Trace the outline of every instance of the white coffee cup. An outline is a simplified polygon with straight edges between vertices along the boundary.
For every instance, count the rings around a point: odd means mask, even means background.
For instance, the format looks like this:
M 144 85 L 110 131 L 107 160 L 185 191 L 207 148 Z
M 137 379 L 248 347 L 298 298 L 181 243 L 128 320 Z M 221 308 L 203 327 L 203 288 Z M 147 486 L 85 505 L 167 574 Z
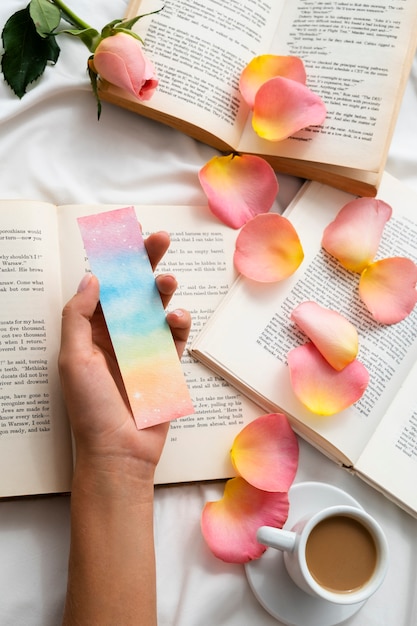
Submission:
M 327 508 L 300 520 L 295 524 L 291 531 L 265 526 L 258 528 L 257 540 L 264 545 L 283 551 L 285 565 L 289 575 L 299 588 L 313 596 L 338 604 L 355 604 L 367 600 L 382 584 L 388 568 L 388 544 L 380 525 L 363 509 L 345 505 L 340 505 Z

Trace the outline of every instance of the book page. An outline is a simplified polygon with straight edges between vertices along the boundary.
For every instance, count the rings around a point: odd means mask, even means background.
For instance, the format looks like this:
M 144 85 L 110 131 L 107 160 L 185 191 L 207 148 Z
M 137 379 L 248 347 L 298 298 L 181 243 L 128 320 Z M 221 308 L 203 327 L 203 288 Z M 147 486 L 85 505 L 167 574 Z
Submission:
M 317 183 L 308 183 L 294 204 L 289 216 L 299 234 L 306 256 L 301 266 L 293 276 L 281 283 L 265 284 L 239 279 L 221 305 L 192 348 L 198 358 L 202 357 L 224 373 L 226 378 L 237 381 L 239 388 L 246 386 L 248 394 L 266 407 L 279 406 L 297 420 L 296 427 L 306 438 L 321 447 L 327 442 L 342 452 L 351 464 L 355 463 L 417 356 L 416 311 L 399 324 L 385 327 L 374 322 L 360 301 L 357 292 L 358 276 L 344 269 L 321 248 L 321 239 L 324 228 L 334 217 L 339 209 L 353 197 L 345 193 Z M 359 358 L 370 372 L 370 383 L 363 397 L 352 407 L 334 416 L 327 418 L 313 415 L 298 402 L 291 389 L 286 357 L 289 350 L 306 342 L 306 338 L 289 319 L 294 307 L 305 300 L 313 300 L 326 307 L 339 311 L 357 327 L 360 343 Z M 414 217 L 417 200 L 415 193 L 406 189 L 397 181 L 385 174 L 380 191 L 380 198 L 392 205 L 394 214 L 386 227 L 378 256 L 408 256 L 416 262 L 417 221 Z
M 307 74 L 307 85 L 322 98 L 327 108 L 327 116 L 323 125 L 302 130 L 287 140 L 277 143 L 267 142 L 257 137 L 252 128 L 250 119 L 237 149 L 241 151 L 269 154 L 377 172 L 385 159 L 416 44 L 417 4 L 414 0 L 393 0 L 386 2 L 371 0 L 363 2 L 292 0 L 286 2 L 270 52 L 274 54 L 291 54 L 300 57 L 304 62 Z M 344 150 L 339 149 L 342 141 Z
M 61 297 L 55 206 L 41 203 L 10 200 L 0 202 L 0 290 L 1 294 L 0 327 L 0 497 L 69 491 L 72 473 L 72 461 L 70 432 L 59 390 L 57 358 L 60 343 Z
M 409 374 L 397 393 L 376 431 L 357 462 L 355 469 L 373 484 L 387 492 L 394 500 L 407 503 L 407 507 L 416 515 L 417 511 L 417 493 L 415 481 L 417 473 L 417 408 L 415 392 L 417 384 L 417 364 L 414 364 Z
M 193 358 L 185 350 L 182 365 L 195 410 L 195 414 L 176 419 L 171 424 L 163 454 L 157 468 L 155 480 L 157 484 L 226 478 L 234 474 L 229 457 L 229 451 L 234 438 L 244 425 L 262 414 L 262 410 Z M 190 341 L 200 331 L 230 287 L 236 276 L 233 266 L 234 243 L 237 235 L 236 231 L 220 223 L 206 207 L 162 206 L 142 206 L 135 209 L 145 235 L 160 230 L 169 231 L 171 238 L 170 248 L 158 268 L 157 273 L 172 272 L 178 280 L 178 288 L 169 308 L 186 308 L 192 313 L 192 325 Z M 63 288 L 65 301 L 72 296 L 87 265 L 77 224 L 76 217 L 100 212 L 117 207 L 91 206 L 60 208 L 60 225 L 62 258 L 67 260 L 63 263 Z
M 224 2 L 217 0 L 165 0 L 162 12 L 138 21 L 133 29 L 143 38 L 145 51 L 154 63 L 159 81 L 158 89 L 147 106 L 191 123 L 216 135 L 230 145 L 236 145 L 248 113 L 248 108 L 241 98 L 238 83 L 241 71 L 253 57 L 268 50 L 284 0 L 231 0 Z M 131 17 L 153 11 L 161 6 L 153 0 L 141 0 L 130 3 L 127 16 Z

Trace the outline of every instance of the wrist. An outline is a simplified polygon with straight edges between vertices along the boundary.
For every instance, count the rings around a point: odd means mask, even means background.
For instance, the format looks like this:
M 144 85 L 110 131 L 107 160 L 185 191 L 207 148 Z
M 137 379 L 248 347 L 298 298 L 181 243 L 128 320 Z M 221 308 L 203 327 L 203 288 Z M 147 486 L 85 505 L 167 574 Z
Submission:
M 152 463 L 126 456 L 96 455 L 89 453 L 77 452 L 74 469 L 72 493 L 82 493 L 100 498 L 120 500 L 125 497 L 133 498 L 136 503 L 153 501 L 155 467 Z
M 123 478 L 132 485 L 136 484 L 140 487 L 149 484 L 153 485 L 155 472 L 166 438 L 169 422 L 138 431 L 129 420 L 127 426 L 103 429 L 97 432 L 97 428 L 92 432 L 83 433 L 81 429 L 73 429 L 75 455 L 75 475 L 89 475 L 94 479 L 101 480 L 111 476 L 116 482 Z

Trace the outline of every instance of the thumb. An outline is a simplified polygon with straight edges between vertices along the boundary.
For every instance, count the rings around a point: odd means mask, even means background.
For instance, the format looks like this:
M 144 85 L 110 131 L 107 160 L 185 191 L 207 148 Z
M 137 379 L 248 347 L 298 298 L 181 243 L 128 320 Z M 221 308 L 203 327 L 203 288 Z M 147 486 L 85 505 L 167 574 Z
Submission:
M 65 306 L 62 313 L 61 346 L 61 355 L 66 355 L 73 354 L 81 350 L 90 349 L 92 342 L 92 334 L 90 321 L 96 309 L 99 299 L 99 283 L 97 278 L 91 274 L 85 274 L 78 288 L 77 292 Z

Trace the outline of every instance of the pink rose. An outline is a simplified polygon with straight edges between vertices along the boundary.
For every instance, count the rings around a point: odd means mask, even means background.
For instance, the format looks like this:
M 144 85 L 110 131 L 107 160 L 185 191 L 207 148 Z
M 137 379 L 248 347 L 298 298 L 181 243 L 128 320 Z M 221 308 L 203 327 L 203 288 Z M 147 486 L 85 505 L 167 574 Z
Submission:
M 103 39 L 96 48 L 93 61 L 96 72 L 106 81 L 131 93 L 141 100 L 150 100 L 158 84 L 153 65 L 144 55 L 140 41 L 128 34 L 122 33 L 117 34 Z

